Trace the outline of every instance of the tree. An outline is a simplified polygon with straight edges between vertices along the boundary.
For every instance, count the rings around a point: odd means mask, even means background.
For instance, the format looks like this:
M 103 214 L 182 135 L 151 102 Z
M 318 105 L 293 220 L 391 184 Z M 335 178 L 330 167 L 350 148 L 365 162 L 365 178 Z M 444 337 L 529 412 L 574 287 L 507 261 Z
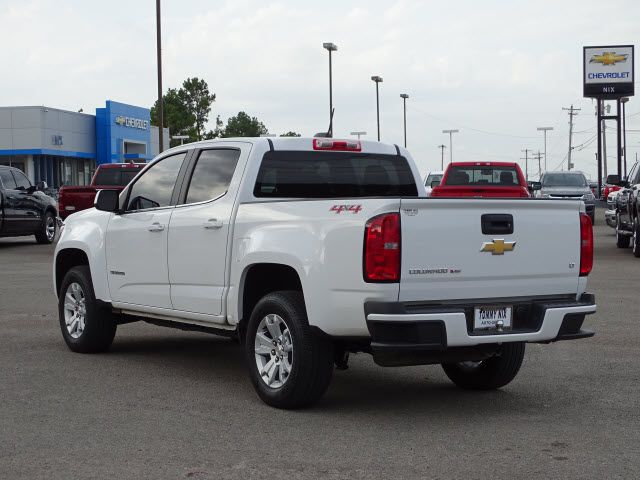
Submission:
M 216 95 L 210 93 L 206 81 L 195 77 L 185 79 L 180 89 L 169 88 L 163 98 L 164 114 L 164 126 L 169 128 L 172 135 L 180 134 L 189 136 L 189 141 L 197 141 L 221 132 L 222 122 L 217 117 L 217 126 L 215 131 L 205 132 L 205 125 L 208 121 L 212 103 L 215 101 Z M 152 125 L 158 126 L 158 110 L 157 100 L 151 109 L 151 121 Z M 172 146 L 177 145 L 176 141 L 172 141 Z
M 250 117 L 247 113 L 240 111 L 236 116 L 230 117 L 227 121 L 226 127 L 220 132 L 222 137 L 257 137 L 268 133 L 266 126 L 255 117 Z
M 180 98 L 178 90 L 174 89 L 169 89 L 163 98 L 164 128 L 168 127 L 171 134 L 187 134 L 193 127 L 195 121 L 193 116 L 188 110 L 182 99 Z M 151 124 L 157 126 L 159 125 L 157 99 L 151 109 Z M 171 147 L 180 143 L 176 140 L 171 140 Z
M 280 135 L 280 137 L 301 137 L 301 134 L 297 133 L 293 131 L 289 131 L 285 133 Z
M 210 94 L 208 87 L 207 82 L 194 77 L 195 78 L 187 78 L 183 83 L 182 88 L 178 91 L 178 95 L 194 119 L 191 135 L 197 140 L 203 140 L 204 130 L 205 125 L 208 121 L 208 117 L 211 110 L 211 106 L 216 98 L 216 94 Z

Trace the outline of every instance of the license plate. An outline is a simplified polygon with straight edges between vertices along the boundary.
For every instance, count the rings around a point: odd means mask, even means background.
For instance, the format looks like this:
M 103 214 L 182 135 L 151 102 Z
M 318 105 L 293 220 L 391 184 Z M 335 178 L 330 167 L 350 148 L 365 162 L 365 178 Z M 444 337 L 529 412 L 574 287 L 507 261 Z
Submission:
M 496 329 L 498 320 L 502 322 L 502 328 L 507 329 L 512 327 L 512 306 L 482 306 L 480 307 L 475 307 L 474 320 L 474 330 L 485 330 Z

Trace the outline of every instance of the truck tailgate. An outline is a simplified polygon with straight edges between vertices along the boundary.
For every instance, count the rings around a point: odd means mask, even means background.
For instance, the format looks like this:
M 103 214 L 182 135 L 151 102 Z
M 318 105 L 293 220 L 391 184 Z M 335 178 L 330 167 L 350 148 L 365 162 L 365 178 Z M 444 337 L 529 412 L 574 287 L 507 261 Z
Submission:
M 577 293 L 580 264 L 580 223 L 579 216 L 582 206 L 580 201 L 485 199 L 466 200 L 462 199 L 403 199 L 401 203 L 402 255 L 399 301 L 425 301 L 487 299 L 498 301 L 503 298 L 540 296 Z M 508 218 L 512 218 L 513 233 L 508 233 Z M 483 214 L 485 218 L 485 234 L 482 225 Z

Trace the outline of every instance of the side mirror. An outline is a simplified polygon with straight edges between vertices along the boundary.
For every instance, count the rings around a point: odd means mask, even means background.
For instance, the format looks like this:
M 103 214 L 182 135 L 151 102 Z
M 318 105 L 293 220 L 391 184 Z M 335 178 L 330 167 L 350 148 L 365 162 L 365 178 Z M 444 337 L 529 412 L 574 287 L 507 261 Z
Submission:
M 41 181 L 36 184 L 36 190 L 41 191 L 43 191 L 49 187 L 45 181 Z
M 431 186 L 432 188 L 437 186 L 440 185 L 440 181 L 439 180 L 435 180 L 431 182 Z
M 613 175 L 608 175 L 606 178 L 606 183 L 610 185 L 619 185 L 620 183 L 620 176 L 616 174 L 611 174 Z
M 542 189 L 542 185 L 541 182 L 531 182 L 531 188 L 533 191 L 537 191 Z
M 115 190 L 99 190 L 96 195 L 94 202 L 94 205 L 97 210 L 109 212 L 117 212 L 119 209 L 119 192 Z

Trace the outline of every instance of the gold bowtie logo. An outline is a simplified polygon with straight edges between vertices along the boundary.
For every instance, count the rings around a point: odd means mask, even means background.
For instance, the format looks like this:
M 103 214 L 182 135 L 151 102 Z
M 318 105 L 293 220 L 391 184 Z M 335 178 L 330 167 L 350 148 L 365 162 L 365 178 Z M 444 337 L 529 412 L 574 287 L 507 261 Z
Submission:
M 626 54 L 617 54 L 614 52 L 604 52 L 600 55 L 593 55 L 590 60 L 590 63 L 600 63 L 604 65 L 614 65 L 619 62 L 626 62 L 628 55 Z
M 504 251 L 513 251 L 515 247 L 516 242 L 507 242 L 503 239 L 495 239 L 491 242 L 483 242 L 480 252 L 490 252 L 494 255 L 504 255 Z

